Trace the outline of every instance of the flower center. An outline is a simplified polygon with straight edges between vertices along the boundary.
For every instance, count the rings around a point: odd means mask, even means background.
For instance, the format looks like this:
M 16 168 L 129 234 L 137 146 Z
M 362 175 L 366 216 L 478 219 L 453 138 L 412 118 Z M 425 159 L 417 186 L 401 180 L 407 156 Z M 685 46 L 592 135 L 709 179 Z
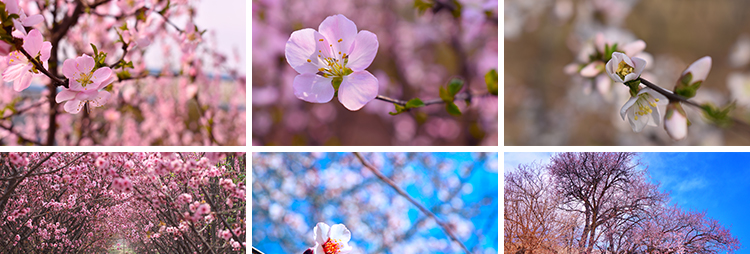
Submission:
M 656 102 L 660 100 L 654 97 L 652 102 L 649 95 L 644 93 L 644 94 L 639 95 L 639 97 L 636 102 L 636 106 L 637 106 L 635 113 L 634 120 L 638 120 L 638 116 L 643 116 L 652 113 L 653 111 L 652 107 L 656 107 L 657 106 Z
M 333 57 L 324 57 L 322 54 L 322 50 L 319 50 L 318 58 L 324 67 L 319 68 L 317 74 L 326 77 L 342 77 L 350 74 L 353 72 L 351 68 L 347 68 L 346 65 L 348 62 L 349 55 L 340 51 L 334 52 Z M 328 44 L 332 51 L 334 51 L 333 44 Z M 341 43 L 344 39 L 339 39 L 337 43 Z M 307 62 L 312 62 L 312 60 L 308 59 Z M 321 38 L 320 41 L 324 41 Z
M 620 79 L 624 79 L 626 75 L 627 75 L 634 72 L 634 67 L 633 67 L 629 65 L 624 61 L 621 61 L 618 65 L 618 67 L 616 71 L 616 74 L 622 78 Z
M 92 75 L 93 77 L 93 72 L 89 72 L 91 73 L 80 73 L 80 77 L 79 79 L 75 79 L 83 86 L 81 87 L 85 87 L 89 84 L 93 83 L 93 81 L 91 81 Z
M 322 246 L 324 250 L 325 254 L 337 254 L 339 253 L 342 246 L 342 245 L 339 240 L 335 239 L 331 239 L 329 238 Z

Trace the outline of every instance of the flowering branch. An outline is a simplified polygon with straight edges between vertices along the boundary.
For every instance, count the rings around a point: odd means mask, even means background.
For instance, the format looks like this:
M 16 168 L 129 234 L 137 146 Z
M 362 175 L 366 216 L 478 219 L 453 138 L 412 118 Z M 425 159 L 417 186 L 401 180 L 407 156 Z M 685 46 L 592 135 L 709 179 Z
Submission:
M 489 96 L 494 94 L 486 93 L 474 93 L 467 92 L 456 95 L 453 101 L 470 100 L 474 97 L 484 97 Z M 408 102 L 403 100 L 396 99 L 381 95 L 377 95 L 375 99 L 387 102 L 396 104 L 401 106 L 405 106 Z M 446 101 L 438 98 L 436 99 L 429 100 L 423 102 L 425 106 L 437 104 L 443 104 L 447 102 Z
M 391 186 L 394 190 L 413 204 L 420 210 L 427 215 L 435 220 L 435 221 L 451 239 L 459 245 L 465 252 L 465 253 L 470 254 L 470 252 L 467 248 L 455 235 L 448 227 L 444 222 L 439 219 L 436 215 L 426 208 L 419 203 L 391 180 L 384 175 L 377 169 L 366 161 L 358 152 L 354 152 L 354 155 L 358 158 L 361 163 L 380 179 L 387 184 Z
M 33 57 L 22 47 L 18 47 L 18 49 L 36 68 L 38 70 L 44 74 L 51 79 L 52 79 L 54 85 L 57 86 L 62 86 L 66 88 L 69 88 L 67 80 L 64 81 L 52 74 L 39 62 Z

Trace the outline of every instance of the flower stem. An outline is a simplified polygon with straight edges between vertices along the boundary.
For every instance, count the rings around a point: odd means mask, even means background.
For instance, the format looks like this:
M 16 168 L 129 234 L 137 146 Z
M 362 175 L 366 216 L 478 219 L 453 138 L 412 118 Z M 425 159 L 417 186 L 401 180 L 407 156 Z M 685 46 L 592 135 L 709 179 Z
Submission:
M 67 81 L 64 81 L 49 72 L 40 62 L 36 61 L 36 59 L 30 56 L 31 55 L 22 48 L 24 47 L 20 47 L 19 50 L 36 68 L 36 69 L 40 71 L 51 79 L 52 79 L 56 86 L 62 86 L 69 89 Z
M 492 95 L 487 93 L 474 93 L 466 92 L 464 93 L 460 93 L 455 96 L 454 101 L 470 99 L 474 97 L 483 97 Z M 396 99 L 381 95 L 377 95 L 375 99 L 392 103 L 402 106 L 405 106 L 407 103 L 407 101 Z M 424 101 L 425 106 L 436 104 L 443 104 L 446 102 L 440 98 Z

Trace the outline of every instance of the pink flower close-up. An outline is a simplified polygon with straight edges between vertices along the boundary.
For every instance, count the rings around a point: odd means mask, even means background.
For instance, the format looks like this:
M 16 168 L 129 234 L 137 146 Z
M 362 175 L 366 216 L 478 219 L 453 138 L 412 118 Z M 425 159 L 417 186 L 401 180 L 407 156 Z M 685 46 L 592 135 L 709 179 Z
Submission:
M 378 95 L 378 79 L 365 69 L 370 66 L 378 50 L 378 40 L 375 34 L 366 30 L 357 32 L 357 25 L 342 14 L 326 17 L 317 30 L 306 28 L 293 32 L 286 44 L 285 53 L 286 59 L 293 69 L 299 73 L 294 79 L 293 86 L 295 96 L 302 100 L 313 103 L 325 103 L 330 101 L 337 92 L 339 100 L 348 110 L 355 111 L 360 109 Z
M 8 56 L 8 67 L 3 73 L 3 80 L 7 82 L 12 80 L 14 83 L 13 87 L 15 91 L 21 91 L 29 87 L 31 83 L 31 79 L 36 76 L 40 75 L 31 62 L 19 51 L 13 51 Z M 24 38 L 23 49 L 33 57 L 39 57 L 39 58 L 45 66 L 50 57 L 50 54 L 52 46 L 50 42 L 44 40 L 42 34 L 38 30 L 34 29 Z
M 104 67 L 94 70 L 95 63 L 93 58 L 85 54 L 75 59 L 68 59 L 63 64 L 63 73 L 69 80 L 69 89 L 63 89 L 56 97 L 56 103 L 67 101 L 64 106 L 65 111 L 74 114 L 78 114 L 87 102 L 90 106 L 99 107 L 104 105 L 112 94 L 102 89 L 113 82 L 116 77 L 112 77 L 112 70 L 108 67 Z

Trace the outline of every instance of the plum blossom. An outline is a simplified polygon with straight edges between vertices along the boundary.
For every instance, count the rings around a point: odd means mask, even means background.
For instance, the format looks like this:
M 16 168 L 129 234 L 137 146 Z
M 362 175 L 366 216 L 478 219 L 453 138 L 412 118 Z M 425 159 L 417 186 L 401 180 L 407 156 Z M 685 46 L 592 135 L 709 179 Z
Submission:
M 646 125 L 657 126 L 660 122 L 660 114 L 657 105 L 662 105 L 667 103 L 667 98 L 655 91 L 649 88 L 641 88 L 635 97 L 630 98 L 621 109 L 620 113 L 623 120 L 628 119 L 632 129 L 636 132 L 640 132 Z
M 681 79 L 690 73 L 692 75 L 692 79 L 687 84 L 691 84 L 704 81 L 707 77 L 707 76 L 710 71 L 712 63 L 712 58 L 709 56 L 704 56 L 691 64 L 681 75 Z
M 4 0 L 6 5 L 6 9 L 9 14 L 15 14 L 19 15 L 19 18 L 13 20 L 14 26 L 17 30 L 25 36 L 27 35 L 27 31 L 26 31 L 25 27 L 30 27 L 44 21 L 44 17 L 40 14 L 37 14 L 27 17 L 23 9 L 20 8 L 18 4 L 18 0 Z
M 56 97 L 56 102 L 60 103 L 64 101 L 68 101 L 64 106 L 65 111 L 76 115 L 83 107 L 87 103 L 96 107 L 100 107 L 104 105 L 111 95 L 108 91 L 101 90 L 109 84 L 113 82 L 116 77 L 112 75 L 112 70 L 108 67 L 104 67 L 94 70 L 95 63 L 93 58 L 85 54 L 74 59 L 67 59 L 63 64 L 63 74 L 69 79 L 69 89 L 63 89 Z
M 339 100 L 348 110 L 355 111 L 360 109 L 367 103 L 375 98 L 378 92 L 378 79 L 365 69 L 370 66 L 376 55 L 379 44 L 375 34 L 366 30 L 357 32 L 357 25 L 342 14 L 326 17 L 317 30 L 309 28 L 298 30 L 292 33 L 286 44 L 285 53 L 287 61 L 298 73 L 293 82 L 294 93 L 297 98 L 312 103 L 324 103 L 329 102 L 337 91 Z
M 21 91 L 29 87 L 31 83 L 31 79 L 35 76 L 42 75 L 30 61 L 19 51 L 13 51 L 8 56 L 8 67 L 2 74 L 3 78 L 6 82 L 10 81 L 14 81 L 13 87 L 15 91 Z M 23 48 L 27 53 L 33 57 L 38 57 L 45 66 L 50 57 L 52 47 L 50 42 L 44 40 L 41 33 L 38 30 L 34 29 L 24 38 Z
M 632 59 L 625 54 L 618 52 L 614 52 L 611 59 L 606 63 L 605 69 L 609 76 L 616 82 L 625 83 L 629 81 L 635 80 L 639 78 L 646 65 L 646 61 L 642 58 L 634 57 Z
M 314 250 L 314 254 L 344 254 L 352 251 L 352 247 L 348 243 L 351 238 L 351 234 L 344 224 L 336 224 L 330 227 L 326 223 L 320 222 L 314 227 L 314 237 L 315 243 Z

